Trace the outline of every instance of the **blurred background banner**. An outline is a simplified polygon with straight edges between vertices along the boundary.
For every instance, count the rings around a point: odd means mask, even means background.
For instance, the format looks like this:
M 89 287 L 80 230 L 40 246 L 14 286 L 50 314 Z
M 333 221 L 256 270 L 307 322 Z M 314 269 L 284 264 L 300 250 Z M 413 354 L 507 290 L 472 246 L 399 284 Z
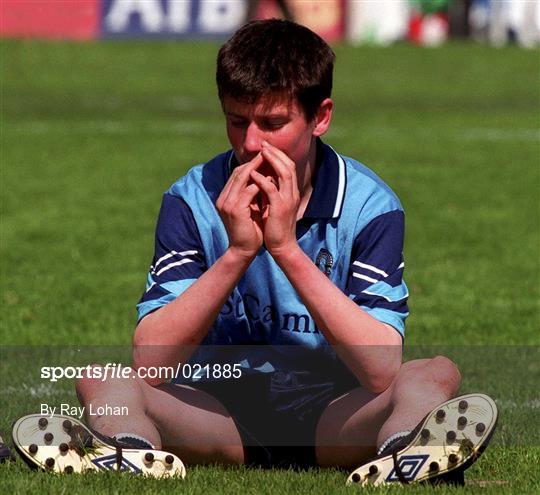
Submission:
M 105 38 L 223 38 L 228 36 L 249 19 L 279 17 L 292 19 L 311 28 L 330 42 L 348 41 L 354 44 L 364 43 L 386 45 L 404 41 L 431 46 L 437 46 L 454 37 L 501 45 L 511 42 L 526 47 L 536 47 L 540 41 L 540 0 L 251 0 L 1 0 L 0 5 L 0 36 L 22 38 L 28 37 L 85 40 Z
M 201 37 L 225 36 L 236 30 L 243 22 L 247 8 L 247 2 L 243 0 L 102 0 L 101 32 L 103 37 L 188 37 L 192 38 Z
M 318 1 L 290 0 L 283 2 L 272 0 L 71 0 L 64 1 L 49 0 L 2 0 L 1 5 L 1 34 L 5 37 L 26 37 L 59 38 L 80 40 L 102 38 L 135 38 L 139 37 L 174 38 L 202 38 L 223 37 L 229 35 L 250 18 L 284 17 L 283 6 L 292 13 L 291 17 L 299 23 L 307 25 L 330 41 L 337 41 L 343 38 L 346 0 L 328 0 Z

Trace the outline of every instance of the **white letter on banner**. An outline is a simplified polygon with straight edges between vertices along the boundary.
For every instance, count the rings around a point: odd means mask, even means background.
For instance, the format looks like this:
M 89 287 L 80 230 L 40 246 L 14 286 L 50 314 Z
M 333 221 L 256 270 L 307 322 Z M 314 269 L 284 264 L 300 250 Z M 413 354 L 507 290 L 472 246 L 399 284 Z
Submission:
M 188 30 L 190 22 L 190 10 L 192 2 L 184 0 L 169 0 L 168 9 L 169 11 L 167 20 L 169 29 L 174 32 L 183 32 Z
M 227 33 L 233 31 L 241 25 L 244 19 L 247 7 L 245 0 L 201 0 L 200 5 L 198 23 L 200 30 L 207 33 Z
M 162 27 L 162 21 L 163 15 L 161 5 L 159 0 L 115 0 L 112 4 L 105 20 L 105 24 L 110 31 L 115 32 L 119 32 L 123 31 L 128 27 L 130 16 L 135 13 L 139 14 L 142 28 L 150 32 L 158 32 Z

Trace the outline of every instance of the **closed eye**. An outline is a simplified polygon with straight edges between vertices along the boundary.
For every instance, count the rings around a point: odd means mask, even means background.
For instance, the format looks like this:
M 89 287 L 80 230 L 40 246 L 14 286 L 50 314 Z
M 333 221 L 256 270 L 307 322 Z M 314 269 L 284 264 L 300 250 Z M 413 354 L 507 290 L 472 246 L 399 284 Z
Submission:
M 284 126 L 287 122 L 288 121 L 282 120 L 266 120 L 268 121 L 264 121 L 261 123 L 261 127 L 267 129 L 271 130 L 275 130 L 279 129 Z

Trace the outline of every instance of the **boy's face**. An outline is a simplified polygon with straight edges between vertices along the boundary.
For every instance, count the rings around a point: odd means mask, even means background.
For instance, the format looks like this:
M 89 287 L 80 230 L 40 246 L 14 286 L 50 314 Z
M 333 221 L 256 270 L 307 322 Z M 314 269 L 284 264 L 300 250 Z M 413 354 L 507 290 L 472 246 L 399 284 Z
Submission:
M 268 142 L 282 151 L 294 161 L 297 167 L 302 167 L 306 164 L 314 137 L 315 119 L 311 122 L 307 122 L 303 111 L 295 100 L 291 101 L 286 98 L 271 98 L 271 96 L 263 97 L 253 104 L 244 103 L 227 96 L 223 98 L 223 107 L 226 119 L 227 134 L 236 156 L 240 164 L 251 161 L 260 151 L 263 140 Z

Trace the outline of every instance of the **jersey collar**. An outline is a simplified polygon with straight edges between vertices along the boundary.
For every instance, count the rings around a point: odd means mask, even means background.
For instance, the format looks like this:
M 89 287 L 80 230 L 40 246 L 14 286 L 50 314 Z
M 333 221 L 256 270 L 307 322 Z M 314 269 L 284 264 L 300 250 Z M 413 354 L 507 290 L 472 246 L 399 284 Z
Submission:
M 336 153 L 332 147 L 323 143 L 319 138 L 317 141 L 317 158 L 318 166 L 313 181 L 313 190 L 304 214 L 304 218 L 339 218 L 343 206 L 346 184 L 346 168 L 343 158 Z
M 335 152 L 333 148 L 325 144 L 318 137 L 317 142 L 317 169 L 313 181 L 313 190 L 304 214 L 304 218 L 324 218 L 328 219 L 335 218 L 339 218 L 343 205 L 346 186 L 346 168 L 343 158 Z M 231 150 L 227 159 L 228 177 L 238 163 L 235 156 L 233 150 Z

